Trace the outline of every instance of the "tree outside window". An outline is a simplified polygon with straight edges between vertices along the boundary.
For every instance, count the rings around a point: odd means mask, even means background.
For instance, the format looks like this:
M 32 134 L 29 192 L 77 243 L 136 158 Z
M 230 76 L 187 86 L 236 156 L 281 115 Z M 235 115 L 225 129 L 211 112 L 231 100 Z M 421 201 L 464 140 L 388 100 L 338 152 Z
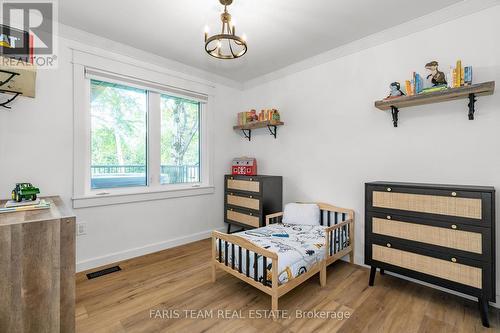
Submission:
M 186 99 L 165 95 L 161 95 L 161 184 L 194 183 L 200 181 L 200 130 L 199 132 L 200 103 Z
M 147 91 L 107 82 L 91 80 L 91 188 L 108 188 L 130 186 L 147 186 L 147 138 Z

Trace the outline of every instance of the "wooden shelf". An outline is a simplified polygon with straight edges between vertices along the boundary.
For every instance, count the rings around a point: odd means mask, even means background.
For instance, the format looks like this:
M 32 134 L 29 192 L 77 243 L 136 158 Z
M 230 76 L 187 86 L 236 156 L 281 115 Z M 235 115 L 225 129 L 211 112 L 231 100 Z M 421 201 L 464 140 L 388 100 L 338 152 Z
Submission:
M 246 138 L 250 141 L 251 141 L 251 134 L 252 130 L 266 127 L 270 130 L 270 135 L 274 136 L 275 139 L 277 135 L 277 127 L 280 126 L 284 125 L 284 122 L 262 121 L 259 122 L 254 122 L 247 124 L 243 125 L 239 125 L 233 126 L 234 131 L 235 130 L 241 130 Z
M 233 129 L 238 130 L 245 130 L 263 128 L 269 126 L 279 126 L 284 125 L 284 122 L 276 122 L 266 121 L 262 121 L 260 122 L 254 122 L 244 125 L 237 125 L 233 126 Z
M 398 98 L 376 101 L 375 103 L 375 107 L 381 110 L 392 110 L 394 127 L 397 127 L 398 113 L 400 108 L 431 104 L 463 99 L 469 99 L 469 119 L 474 120 L 474 106 L 476 101 L 476 97 L 481 96 L 491 95 L 494 93 L 495 85 L 495 81 L 488 82 L 444 90 L 435 92 L 427 93 L 411 96 L 403 96 Z

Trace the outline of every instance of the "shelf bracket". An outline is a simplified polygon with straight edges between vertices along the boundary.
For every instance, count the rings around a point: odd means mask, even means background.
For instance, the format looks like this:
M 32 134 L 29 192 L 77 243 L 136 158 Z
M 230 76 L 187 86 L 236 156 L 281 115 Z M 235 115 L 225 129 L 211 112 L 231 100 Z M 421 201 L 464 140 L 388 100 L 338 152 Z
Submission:
M 476 97 L 474 93 L 470 93 L 472 94 L 469 94 L 469 101 L 468 105 L 469 111 L 468 116 L 469 120 L 474 120 L 475 106 L 475 102 L 477 101 Z
M 246 139 L 247 137 L 248 141 L 251 141 L 251 131 L 253 130 L 249 129 L 242 129 L 242 131 Z
M 277 126 L 273 125 L 269 125 L 267 126 L 270 132 L 270 135 L 274 136 L 275 140 L 276 139 L 277 133 Z
M 394 127 L 398 127 L 398 117 L 399 109 L 397 107 L 393 106 L 391 106 L 391 110 L 393 122 L 393 125 Z
M 7 105 L 13 101 L 19 96 L 23 94 L 20 92 L 14 92 L 2 90 L 0 88 L 0 93 L 7 93 L 5 92 L 13 93 L 14 95 L 14 96 L 10 98 L 5 101 L 0 103 L 0 107 L 3 107 L 7 109 L 11 109 L 11 106 Z

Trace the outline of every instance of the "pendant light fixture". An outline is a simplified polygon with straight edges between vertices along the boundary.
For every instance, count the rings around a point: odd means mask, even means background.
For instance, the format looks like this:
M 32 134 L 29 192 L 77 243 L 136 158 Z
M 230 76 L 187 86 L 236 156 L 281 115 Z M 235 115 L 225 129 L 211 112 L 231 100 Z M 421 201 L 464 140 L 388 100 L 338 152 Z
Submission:
M 224 11 L 221 15 L 222 27 L 221 33 L 210 37 L 208 35 L 208 29 L 205 29 L 205 49 L 208 54 L 219 59 L 235 59 L 243 56 L 247 51 L 246 38 L 237 36 L 235 31 L 235 27 L 231 22 L 231 16 L 227 10 L 227 6 L 232 4 L 233 0 L 219 0 L 224 7 Z

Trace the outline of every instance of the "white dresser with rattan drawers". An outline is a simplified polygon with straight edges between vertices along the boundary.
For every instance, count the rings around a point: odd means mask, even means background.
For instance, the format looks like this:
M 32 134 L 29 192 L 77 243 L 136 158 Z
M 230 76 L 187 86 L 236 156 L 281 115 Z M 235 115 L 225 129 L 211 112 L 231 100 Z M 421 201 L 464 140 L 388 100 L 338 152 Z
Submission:
M 365 263 L 371 266 L 371 271 L 369 284 L 373 286 L 377 267 L 383 275 L 385 270 L 420 280 L 452 290 L 477 297 L 483 326 L 488 326 L 488 301 L 495 302 L 495 191 L 494 187 L 378 182 L 365 183 Z

